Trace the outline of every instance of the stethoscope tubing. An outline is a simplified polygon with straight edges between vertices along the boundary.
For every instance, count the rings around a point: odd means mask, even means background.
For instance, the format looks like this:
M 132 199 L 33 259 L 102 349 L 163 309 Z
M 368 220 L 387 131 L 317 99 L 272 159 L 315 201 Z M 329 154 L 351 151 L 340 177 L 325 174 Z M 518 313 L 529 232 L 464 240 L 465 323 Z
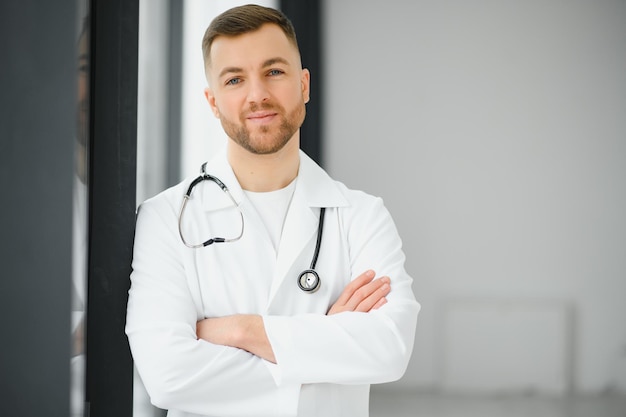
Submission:
M 316 265 L 319 254 L 323 232 L 324 221 L 325 211 L 325 207 L 321 207 L 320 209 L 318 229 L 317 236 L 316 245 L 313 258 L 311 263 L 310 270 L 314 270 Z
M 181 207 L 178 219 L 178 229 L 180 237 L 185 246 L 194 249 L 205 247 L 215 243 L 225 243 L 234 242 L 240 239 L 243 235 L 245 226 L 243 213 L 239 205 L 234 198 L 225 184 L 216 177 L 206 173 L 206 161 L 202 166 L 201 171 L 201 175 L 192 181 L 183 197 L 183 201 Z M 204 180 L 208 180 L 212 181 L 220 187 L 224 191 L 238 211 L 241 219 L 241 229 L 239 235 L 233 238 L 227 238 L 217 237 L 211 238 L 204 242 L 199 244 L 190 244 L 185 239 L 182 230 L 182 222 L 183 216 L 187 203 L 191 198 L 192 191 L 195 186 Z
M 205 247 L 217 243 L 225 243 L 237 241 L 243 236 L 244 230 L 244 219 L 243 212 L 225 184 L 216 177 L 206 173 L 206 162 L 201 167 L 201 174 L 191 182 L 184 196 L 178 218 L 178 229 L 180 237 L 185 246 L 194 249 Z M 188 202 L 191 198 L 192 192 L 195 186 L 204 180 L 208 180 L 213 182 L 219 186 L 228 196 L 238 210 L 241 220 L 241 230 L 238 236 L 231 238 L 213 237 L 199 244 L 192 244 L 187 242 L 182 231 L 182 220 Z M 323 233 L 325 211 L 325 207 L 321 207 L 320 210 L 316 244 L 313 257 L 311 262 L 310 269 L 303 271 L 298 277 L 297 283 L 300 289 L 307 293 L 315 293 L 320 287 L 321 281 L 319 276 L 315 269 L 319 255 Z

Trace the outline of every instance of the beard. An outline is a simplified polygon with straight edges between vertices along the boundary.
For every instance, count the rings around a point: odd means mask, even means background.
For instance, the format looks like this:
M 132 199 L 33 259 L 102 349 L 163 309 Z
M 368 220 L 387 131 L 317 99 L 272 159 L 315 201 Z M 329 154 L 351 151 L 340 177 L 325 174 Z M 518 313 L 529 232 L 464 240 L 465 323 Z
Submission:
M 246 126 L 246 121 L 245 112 L 240 115 L 238 124 L 224 117 L 220 117 L 221 124 L 228 137 L 245 149 L 251 153 L 259 155 L 272 154 L 281 150 L 289 141 L 301 126 L 305 117 L 306 111 L 304 102 L 301 102 L 288 114 L 282 106 L 269 103 L 255 104 L 251 105 L 249 111 L 268 110 L 275 111 L 280 119 L 278 128 L 271 126 L 260 126 L 257 132 L 253 134 Z

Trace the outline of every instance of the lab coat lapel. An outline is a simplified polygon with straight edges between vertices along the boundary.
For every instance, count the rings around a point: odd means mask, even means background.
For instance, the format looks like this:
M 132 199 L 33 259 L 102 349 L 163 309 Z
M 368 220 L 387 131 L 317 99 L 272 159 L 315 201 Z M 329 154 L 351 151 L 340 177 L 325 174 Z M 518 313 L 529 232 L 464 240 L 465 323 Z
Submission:
M 297 276 L 292 277 L 288 275 L 294 262 L 299 258 L 302 252 L 316 236 L 318 227 L 319 215 L 319 207 L 337 207 L 347 205 L 347 201 L 334 181 L 313 161 L 305 153 L 300 152 L 300 167 L 295 191 L 285 222 L 279 248 L 275 273 L 268 302 L 269 307 L 285 279 L 292 280 L 295 287 Z M 312 252 L 307 264 L 303 266 L 303 270 L 309 267 L 313 254 Z
M 317 218 L 310 207 L 305 203 L 297 187 L 284 223 L 284 225 L 278 252 L 275 273 L 270 292 L 269 300 L 270 304 L 287 275 L 293 263 L 314 236 L 317 229 Z M 296 281 L 294 277 L 294 286 Z

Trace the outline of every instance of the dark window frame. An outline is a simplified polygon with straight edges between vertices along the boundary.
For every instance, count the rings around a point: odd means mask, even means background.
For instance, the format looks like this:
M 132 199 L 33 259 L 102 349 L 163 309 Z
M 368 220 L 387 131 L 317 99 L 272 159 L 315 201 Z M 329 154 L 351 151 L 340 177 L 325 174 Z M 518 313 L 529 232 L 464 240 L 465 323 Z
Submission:
M 323 88 L 324 78 L 322 60 L 323 55 L 321 30 L 322 0 L 280 0 L 280 9 L 292 22 L 295 28 L 302 59 L 303 66 L 311 71 L 311 82 L 310 101 L 307 105 L 307 112 L 305 121 L 301 129 L 301 149 L 323 167 L 323 143 L 322 139 L 323 125 L 322 109 L 323 99 Z
M 139 0 L 91 0 L 91 45 L 90 156 L 89 247 L 86 357 L 86 417 L 133 416 L 133 365 L 127 339 L 124 332 L 135 221 L 137 98 L 137 84 Z

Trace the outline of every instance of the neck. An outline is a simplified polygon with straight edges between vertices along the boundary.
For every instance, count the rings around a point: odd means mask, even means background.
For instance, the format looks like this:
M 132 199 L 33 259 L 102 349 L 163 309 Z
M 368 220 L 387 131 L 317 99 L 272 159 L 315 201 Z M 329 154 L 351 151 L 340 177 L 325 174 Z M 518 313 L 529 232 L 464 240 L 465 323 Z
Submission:
M 281 150 L 275 153 L 266 155 L 259 155 L 251 153 L 229 139 L 227 151 L 228 160 L 243 190 L 257 192 L 266 192 L 273 191 L 284 188 L 292 182 L 297 176 L 299 167 L 299 141 L 292 138 Z

